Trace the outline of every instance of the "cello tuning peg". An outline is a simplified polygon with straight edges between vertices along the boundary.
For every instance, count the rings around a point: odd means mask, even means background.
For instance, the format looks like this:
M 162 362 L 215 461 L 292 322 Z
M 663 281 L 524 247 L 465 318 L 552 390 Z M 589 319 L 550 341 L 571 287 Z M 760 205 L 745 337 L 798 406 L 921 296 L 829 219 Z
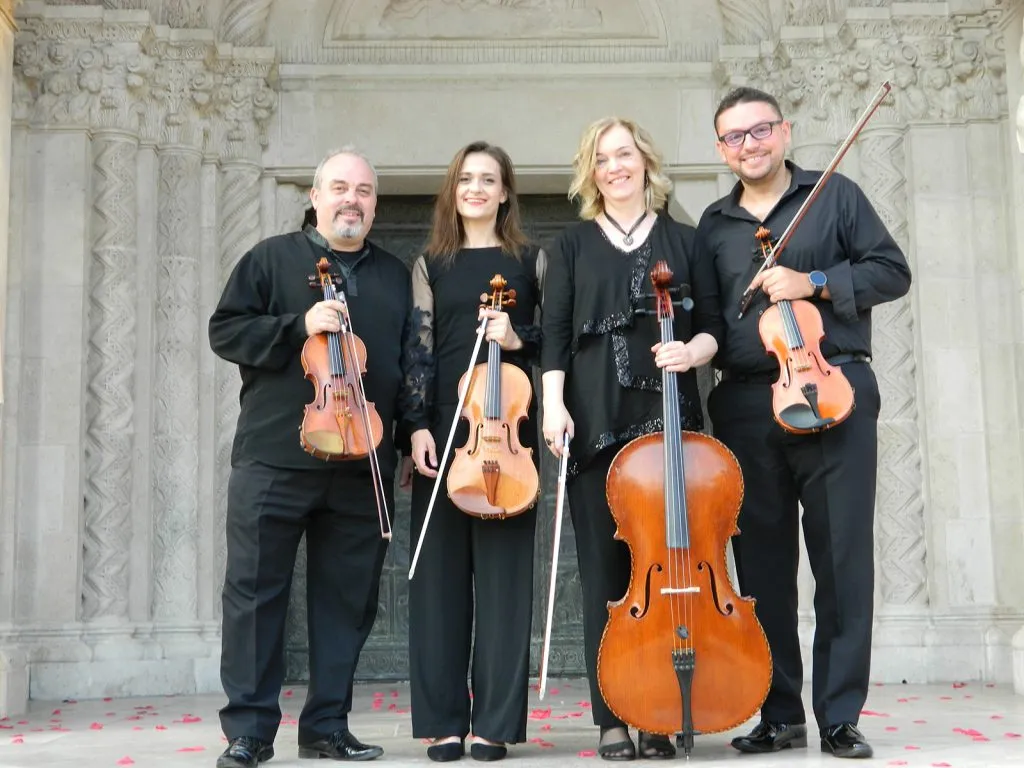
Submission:
M 694 305 L 694 301 L 688 296 L 676 301 L 671 302 L 673 306 L 678 306 L 682 308 L 687 311 L 691 311 Z

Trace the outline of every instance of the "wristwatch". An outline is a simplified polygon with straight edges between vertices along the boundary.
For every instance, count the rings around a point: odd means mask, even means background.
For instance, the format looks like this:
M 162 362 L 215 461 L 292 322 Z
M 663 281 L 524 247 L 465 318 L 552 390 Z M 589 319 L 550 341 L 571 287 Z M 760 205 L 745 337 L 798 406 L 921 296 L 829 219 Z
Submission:
M 808 278 L 813 288 L 813 298 L 819 299 L 827 283 L 827 277 L 823 271 L 815 270 L 808 273 Z

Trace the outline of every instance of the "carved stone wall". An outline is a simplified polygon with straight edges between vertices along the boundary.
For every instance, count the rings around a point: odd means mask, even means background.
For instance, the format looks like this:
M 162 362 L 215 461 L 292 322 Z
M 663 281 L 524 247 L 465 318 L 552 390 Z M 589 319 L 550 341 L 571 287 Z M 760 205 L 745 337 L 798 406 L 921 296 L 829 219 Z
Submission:
M 506 145 L 515 160 L 524 192 L 563 194 L 580 129 L 610 105 L 645 124 L 664 151 L 685 216 L 693 220 L 734 182 L 714 153 L 710 113 L 725 88 L 750 81 L 776 94 L 794 125 L 794 158 L 802 166 L 824 168 L 883 78 L 895 89 L 839 168 L 860 183 L 910 259 L 916 277 L 910 296 L 874 311 L 874 367 L 883 393 L 877 509 L 876 679 L 1010 679 L 1010 636 L 1024 621 L 1024 577 L 1014 547 L 1024 534 L 1024 487 L 1018 471 L 1024 439 L 1019 291 L 1024 273 L 1023 219 L 1007 186 L 1024 187 L 1024 170 L 1006 171 L 996 150 L 1024 129 L 1024 98 L 1015 125 L 1006 76 L 1020 39 L 1007 48 L 1007 28 L 1019 33 L 1024 0 L 979 0 L 970 4 L 876 0 L 526 0 L 516 3 L 477 1 L 471 25 L 453 0 L 49 0 L 20 6 L 14 59 L 10 257 L 0 272 L 6 326 L 0 512 L 0 710 L 13 668 L 37 698 L 217 690 L 225 499 L 239 383 L 237 369 L 212 357 L 205 323 L 236 260 L 263 235 L 298 227 L 312 169 L 325 149 L 352 140 L 372 153 L 387 194 L 431 194 L 457 144 L 482 136 Z M 555 669 L 578 667 L 578 587 L 570 539 L 563 539 Z M 386 677 L 403 651 L 401 591 L 388 589 L 365 668 Z M 810 578 L 800 587 L 806 637 L 812 628 Z M 384 216 L 380 235 L 400 242 L 408 230 Z M 546 593 L 545 571 L 537 569 L 538 593 Z M 291 650 L 302 656 L 299 623 Z
M 81 443 L 49 447 L 51 427 L 14 419 L 16 457 L 5 452 L 5 464 L 56 449 L 62 458 L 45 515 L 28 499 L 6 492 L 1 514 L 43 545 L 37 552 L 15 550 L 20 583 L 38 585 L 17 625 L 0 625 L 0 646 L 21 647 L 33 669 L 32 696 L 66 696 L 70 667 L 82 696 L 116 689 L 140 692 L 211 690 L 216 684 L 220 632 L 212 606 L 219 606 L 223 558 L 223 505 L 214 475 L 224 475 L 223 450 L 216 474 L 203 471 L 204 441 L 221 447 L 231 441 L 237 387 L 201 374 L 210 359 L 205 324 L 226 272 L 259 233 L 259 161 L 276 104 L 274 51 L 217 43 L 202 2 L 186 0 L 156 4 L 27 4 L 20 10 L 14 57 L 15 131 L 20 141 L 37 148 L 11 196 L 38 198 L 17 223 L 20 231 L 44 231 L 70 268 L 83 276 L 80 318 L 67 306 L 58 325 L 42 324 L 41 366 L 60 376 L 32 387 L 30 378 L 15 394 L 23 410 L 42 410 L 82 387 Z M 267 9 L 236 2 L 224 6 L 223 25 L 236 43 L 258 42 Z M 67 281 L 56 272 L 44 283 L 19 285 L 19 306 L 54 305 L 47 288 Z M 204 284 L 204 254 L 213 251 L 224 261 L 211 291 Z M 12 258 L 18 271 L 45 263 L 36 253 L 20 249 Z M 78 326 L 85 349 L 80 368 L 65 354 Z M 46 465 L 22 464 L 42 489 Z M 27 353 L 10 361 L 23 372 L 38 366 Z M 59 202 L 66 226 L 52 231 L 53 204 Z M 65 407 L 42 417 L 66 425 Z M 213 429 L 204 428 L 203 413 L 219 414 Z M 36 190 L 33 179 L 44 179 L 54 195 Z M 202 227 L 210 210 L 220 217 L 211 228 Z M 49 591 L 76 599 L 46 602 Z

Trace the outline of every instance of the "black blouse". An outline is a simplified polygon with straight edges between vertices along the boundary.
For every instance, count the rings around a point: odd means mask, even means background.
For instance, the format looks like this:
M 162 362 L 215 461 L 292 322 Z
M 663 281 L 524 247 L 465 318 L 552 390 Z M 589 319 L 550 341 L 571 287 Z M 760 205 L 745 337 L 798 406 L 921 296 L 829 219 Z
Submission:
M 693 228 L 659 216 L 644 244 L 629 253 L 612 244 L 595 221 L 582 222 L 563 233 L 550 254 L 544 289 L 542 371 L 565 371 L 564 401 L 576 427 L 570 452 L 569 473 L 575 475 L 602 449 L 663 429 L 662 378 L 650 348 L 661 339 L 656 315 L 637 315 L 637 310 L 653 310 L 651 272 L 657 260 L 665 260 L 673 274 L 672 285 L 682 287 L 673 299 L 689 296 L 695 302 L 692 313 L 675 307 L 674 340 L 688 341 L 699 332 L 707 332 L 719 339 L 721 323 L 715 280 L 699 279 L 694 270 Z M 679 374 L 680 408 L 684 429 L 699 430 L 704 426 L 695 370 Z
M 476 339 L 481 294 L 490 293 L 490 282 L 495 274 L 501 274 L 507 282 L 506 290 L 516 289 L 516 305 L 505 308 L 514 330 L 524 344 L 519 351 L 502 351 L 502 361 L 520 366 L 530 376 L 532 366 L 538 364 L 541 345 L 541 330 L 536 316 L 539 311 L 546 259 L 544 251 L 534 248 L 526 250 L 519 261 L 497 247 L 461 249 L 450 266 L 444 266 L 435 260 L 420 256 L 413 266 L 412 279 L 413 320 L 419 331 L 407 353 L 408 389 L 413 395 L 406 409 L 405 420 L 410 431 L 432 427 L 438 407 L 458 404 L 458 383 L 468 367 Z M 480 344 L 476 363 L 487 362 L 488 346 L 486 342 Z

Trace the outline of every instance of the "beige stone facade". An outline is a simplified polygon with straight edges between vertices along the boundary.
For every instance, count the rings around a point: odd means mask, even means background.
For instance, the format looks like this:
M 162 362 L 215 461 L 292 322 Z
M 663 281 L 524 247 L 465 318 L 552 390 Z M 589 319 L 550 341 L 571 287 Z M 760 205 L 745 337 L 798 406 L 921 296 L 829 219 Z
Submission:
M 717 100 L 730 85 L 751 83 L 775 92 L 794 125 L 794 160 L 807 167 L 824 167 L 883 79 L 895 88 L 839 168 L 862 185 L 910 259 L 915 281 L 909 295 L 874 314 L 875 369 L 883 394 L 876 530 L 875 680 L 1013 682 L 1024 694 L 1024 312 L 1024 0 L 961 0 L 897 3 L 883 0 L 482 0 L 392 0 L 25 0 L 12 11 L 4 0 L 0 25 L 0 281 L 3 377 L 0 492 L 0 712 L 17 711 L 27 699 L 218 690 L 219 606 L 227 461 L 237 407 L 237 373 L 211 355 L 205 323 L 235 260 L 257 239 L 296 226 L 313 169 L 325 150 L 352 140 L 376 160 L 384 194 L 431 193 L 456 148 L 481 136 L 504 146 L 516 162 L 525 192 L 564 193 L 579 132 L 593 119 L 611 112 L 635 118 L 653 132 L 675 181 L 674 210 L 692 221 L 734 182 L 714 151 L 710 120 Z M 812 626 L 807 575 L 801 593 L 808 641 Z

